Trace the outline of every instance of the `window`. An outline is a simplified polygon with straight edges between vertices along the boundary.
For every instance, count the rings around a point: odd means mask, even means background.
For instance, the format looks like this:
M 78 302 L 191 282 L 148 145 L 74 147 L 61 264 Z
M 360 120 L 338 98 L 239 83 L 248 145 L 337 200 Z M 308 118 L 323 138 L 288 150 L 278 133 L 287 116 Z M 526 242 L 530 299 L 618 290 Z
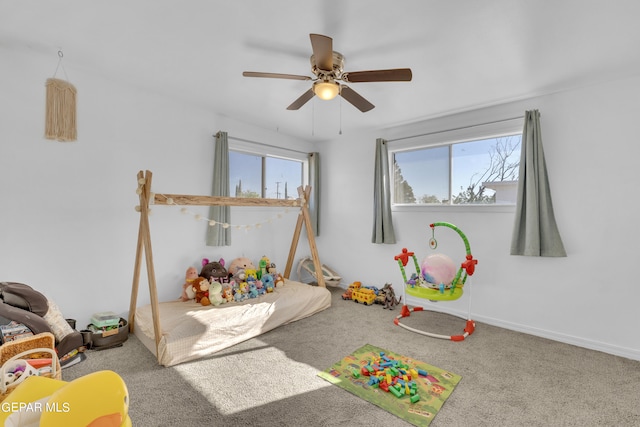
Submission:
M 298 198 L 297 188 L 305 183 L 304 179 L 305 161 L 254 154 L 229 150 L 229 194 L 233 197 L 246 197 L 286 199 Z
M 407 149 L 392 151 L 393 198 L 394 204 L 445 205 L 462 205 L 515 204 L 516 200 L 521 140 L 521 132 L 505 135 L 430 146 L 418 145 Z

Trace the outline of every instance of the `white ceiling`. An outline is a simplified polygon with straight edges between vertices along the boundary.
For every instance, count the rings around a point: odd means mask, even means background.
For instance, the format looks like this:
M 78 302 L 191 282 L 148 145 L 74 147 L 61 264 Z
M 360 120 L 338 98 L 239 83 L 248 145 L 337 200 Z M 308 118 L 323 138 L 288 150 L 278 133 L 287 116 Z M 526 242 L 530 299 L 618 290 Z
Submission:
M 0 0 L 0 71 L 14 53 L 50 57 L 54 69 L 59 49 L 65 55 L 62 63 L 72 84 L 75 74 L 86 73 L 144 90 L 154 91 L 195 104 L 225 116 L 312 141 L 335 138 L 341 129 L 344 136 L 365 129 L 378 129 L 465 110 L 640 74 L 640 3 L 636 0 L 456 0 L 399 0 L 395 1 L 363 0 L 108 0 Z M 412 82 L 356 83 L 349 85 L 377 107 L 364 114 L 340 98 L 330 101 L 312 100 L 296 112 L 285 108 L 312 85 L 307 81 L 248 78 L 242 76 L 243 70 L 307 75 L 311 76 L 309 32 L 332 36 L 334 49 L 345 55 L 345 71 L 410 67 L 414 73 Z

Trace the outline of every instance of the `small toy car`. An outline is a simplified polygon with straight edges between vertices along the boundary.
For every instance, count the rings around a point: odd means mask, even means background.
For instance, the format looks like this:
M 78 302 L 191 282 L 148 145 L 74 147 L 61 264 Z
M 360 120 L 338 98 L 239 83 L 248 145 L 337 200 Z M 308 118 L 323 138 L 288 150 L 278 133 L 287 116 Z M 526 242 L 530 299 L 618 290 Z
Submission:
M 353 291 L 360 288 L 361 286 L 361 282 L 356 281 L 356 282 L 351 283 L 346 290 L 341 296 L 343 300 L 351 300 Z

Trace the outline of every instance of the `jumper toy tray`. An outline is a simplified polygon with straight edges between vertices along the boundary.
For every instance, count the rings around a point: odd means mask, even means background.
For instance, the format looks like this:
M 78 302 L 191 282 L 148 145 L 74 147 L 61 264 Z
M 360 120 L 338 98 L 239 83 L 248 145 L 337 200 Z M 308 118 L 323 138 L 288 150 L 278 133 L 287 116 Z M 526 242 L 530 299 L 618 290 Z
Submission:
M 393 258 L 398 263 L 404 282 L 404 290 L 406 294 L 418 298 L 433 301 L 451 301 L 459 299 L 463 293 L 463 288 L 468 277 L 474 274 L 477 261 L 472 256 L 469 243 L 465 235 L 459 228 L 452 224 L 444 222 L 431 223 L 432 237 L 428 242 L 431 249 L 437 249 L 437 242 L 435 238 L 435 228 L 439 226 L 447 227 L 457 232 L 465 244 L 466 254 L 465 259 L 456 270 L 454 263 L 445 255 L 437 254 L 426 257 L 421 266 L 418 262 L 415 253 L 403 248 L 401 253 Z M 410 308 L 405 304 L 402 308 L 401 314 L 394 320 L 395 324 L 411 331 L 433 337 L 461 341 L 474 332 L 475 324 L 470 318 L 470 301 L 467 321 L 462 335 L 451 336 L 422 331 L 403 325 L 399 319 L 410 316 L 411 312 L 423 311 L 421 307 Z M 408 278 L 405 268 L 411 259 L 415 268 L 415 272 Z
M 406 286 L 406 292 L 407 294 L 418 298 L 425 299 L 432 301 L 450 301 L 455 300 L 461 297 L 463 293 L 462 285 L 459 285 L 449 291 L 442 292 L 438 289 L 429 288 L 421 287 L 416 287 Z

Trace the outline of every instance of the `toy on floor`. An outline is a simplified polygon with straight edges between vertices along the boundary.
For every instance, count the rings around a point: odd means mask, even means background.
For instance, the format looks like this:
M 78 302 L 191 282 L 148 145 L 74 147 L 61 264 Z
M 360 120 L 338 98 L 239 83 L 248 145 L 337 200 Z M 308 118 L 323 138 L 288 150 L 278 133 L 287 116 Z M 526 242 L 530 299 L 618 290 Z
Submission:
M 430 381 L 427 377 L 429 376 L 427 371 L 414 367 L 385 354 L 384 352 L 380 352 L 378 357 L 367 361 L 367 364 L 361 367 L 360 371 L 352 370 L 352 376 L 358 379 L 361 375 L 364 377 L 369 377 L 368 385 L 374 389 L 377 388 L 392 394 L 397 398 L 408 397 L 411 404 L 417 403 L 421 399 L 418 393 L 418 379 L 424 378 Z M 437 380 L 433 376 L 431 379 Z
M 397 305 L 401 302 L 402 296 L 396 298 L 394 290 L 391 283 L 386 283 L 383 287 L 381 291 L 384 295 L 383 306 L 384 309 L 389 309 L 391 310 Z
M 343 300 L 350 300 L 352 299 L 353 291 L 359 289 L 361 286 L 361 282 L 357 281 L 355 281 L 350 284 L 349 285 L 345 291 L 341 296 Z
M 357 303 L 361 303 L 365 305 L 381 304 L 385 304 L 386 293 L 384 289 L 380 289 L 375 286 L 369 285 L 362 285 L 362 283 L 358 281 L 353 281 L 341 296 L 343 300 L 351 300 Z
M 351 298 L 354 302 L 358 303 L 362 303 L 365 305 L 372 305 L 375 300 L 376 294 L 374 290 L 366 287 L 360 287 L 353 290 L 352 293 Z
M 92 373 L 69 382 L 38 376 L 31 376 L 24 380 L 2 403 L 3 409 L 0 413 L 0 426 L 81 426 L 126 427 L 132 426 L 131 420 L 128 414 L 129 404 L 129 397 L 126 385 L 120 376 L 113 371 L 105 370 Z
M 466 256 L 457 271 L 453 262 L 448 256 L 441 254 L 434 254 L 426 257 L 420 266 L 414 253 L 403 248 L 401 253 L 394 257 L 398 264 L 404 281 L 404 291 L 411 296 L 432 301 L 451 301 L 460 298 L 463 293 L 463 288 L 468 277 L 475 273 L 475 267 L 478 261 L 472 257 L 469 243 L 464 233 L 455 225 L 445 222 L 436 222 L 431 224 L 432 236 L 428 243 L 431 249 L 437 249 L 437 242 L 435 238 L 435 228 L 439 226 L 447 227 L 457 232 L 462 239 L 466 250 Z M 405 302 L 400 315 L 395 318 L 394 323 L 408 330 L 428 336 L 456 341 L 461 341 L 474 332 L 475 322 L 471 320 L 470 305 L 471 298 L 469 294 L 469 307 L 466 326 L 462 335 L 451 336 L 421 331 L 400 323 L 401 318 L 410 316 L 410 312 L 422 311 L 423 307 L 416 307 L 409 309 Z M 413 262 L 416 272 L 407 278 L 405 268 L 411 258 Z

